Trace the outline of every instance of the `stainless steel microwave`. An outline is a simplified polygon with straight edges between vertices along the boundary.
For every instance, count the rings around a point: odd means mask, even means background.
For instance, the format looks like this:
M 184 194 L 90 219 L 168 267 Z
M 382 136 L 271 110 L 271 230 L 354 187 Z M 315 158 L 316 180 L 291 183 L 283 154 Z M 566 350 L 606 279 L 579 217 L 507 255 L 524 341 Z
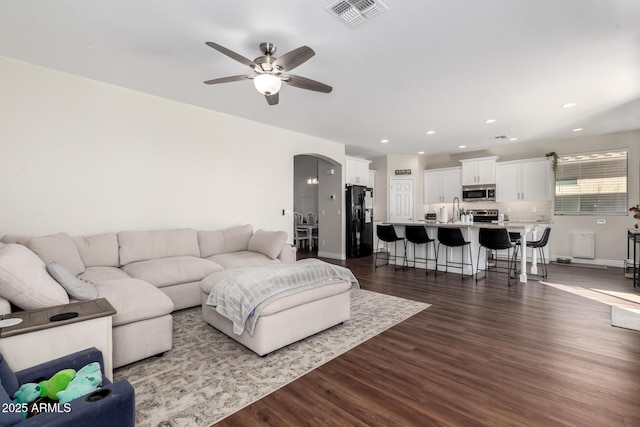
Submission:
M 480 201 L 495 201 L 495 185 L 489 184 L 491 185 L 473 185 L 463 186 L 462 191 L 463 201 L 467 202 Z

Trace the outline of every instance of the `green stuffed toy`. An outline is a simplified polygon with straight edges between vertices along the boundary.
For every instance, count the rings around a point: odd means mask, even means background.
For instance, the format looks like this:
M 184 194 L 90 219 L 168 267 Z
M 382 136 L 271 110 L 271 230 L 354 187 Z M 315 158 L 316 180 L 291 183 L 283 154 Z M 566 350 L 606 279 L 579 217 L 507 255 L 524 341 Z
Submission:
M 43 397 L 47 397 L 53 400 L 57 400 L 56 393 L 66 389 L 66 388 L 76 375 L 76 371 L 72 369 L 66 369 L 60 371 L 55 374 L 48 380 L 43 381 L 39 383 L 41 391 L 40 396 Z
M 102 376 L 100 366 L 98 362 L 92 362 L 79 370 L 73 379 L 64 390 L 57 393 L 57 399 L 63 404 L 94 391 L 98 389 L 102 382 Z

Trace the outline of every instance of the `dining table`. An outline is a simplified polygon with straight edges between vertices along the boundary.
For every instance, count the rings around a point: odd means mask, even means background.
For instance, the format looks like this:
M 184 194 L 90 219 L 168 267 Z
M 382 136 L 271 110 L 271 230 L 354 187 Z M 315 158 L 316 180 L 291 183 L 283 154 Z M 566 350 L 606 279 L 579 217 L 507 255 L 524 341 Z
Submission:
M 318 223 L 310 223 L 302 222 L 304 223 L 300 223 L 296 224 L 296 227 L 297 231 L 305 232 L 307 237 L 308 246 L 310 250 L 313 249 L 313 231 L 318 229 Z

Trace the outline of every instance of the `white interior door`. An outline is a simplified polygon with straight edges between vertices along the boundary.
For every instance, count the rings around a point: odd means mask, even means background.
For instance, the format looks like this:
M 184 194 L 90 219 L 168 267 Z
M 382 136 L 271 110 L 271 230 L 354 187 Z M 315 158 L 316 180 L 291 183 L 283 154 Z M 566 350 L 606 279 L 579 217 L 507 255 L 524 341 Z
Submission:
M 415 184 L 414 179 L 410 179 L 390 178 L 390 194 L 389 219 L 391 222 L 414 221 L 414 211 L 415 193 L 414 188 Z

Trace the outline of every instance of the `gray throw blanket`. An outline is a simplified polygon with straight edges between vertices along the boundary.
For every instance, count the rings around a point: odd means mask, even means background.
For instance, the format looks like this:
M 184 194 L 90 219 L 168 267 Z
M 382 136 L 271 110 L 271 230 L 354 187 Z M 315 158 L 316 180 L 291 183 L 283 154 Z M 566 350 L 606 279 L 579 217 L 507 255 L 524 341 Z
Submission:
M 258 317 L 263 308 L 275 300 L 310 289 L 316 288 L 329 284 L 344 281 L 351 283 L 353 289 L 360 288 L 357 280 L 349 269 L 331 264 L 315 259 L 305 259 L 292 264 L 279 264 L 253 268 L 241 269 L 227 276 L 215 285 L 210 293 L 206 304 L 215 307 L 217 312 L 233 322 L 234 334 L 241 335 L 245 329 L 252 335 Z

